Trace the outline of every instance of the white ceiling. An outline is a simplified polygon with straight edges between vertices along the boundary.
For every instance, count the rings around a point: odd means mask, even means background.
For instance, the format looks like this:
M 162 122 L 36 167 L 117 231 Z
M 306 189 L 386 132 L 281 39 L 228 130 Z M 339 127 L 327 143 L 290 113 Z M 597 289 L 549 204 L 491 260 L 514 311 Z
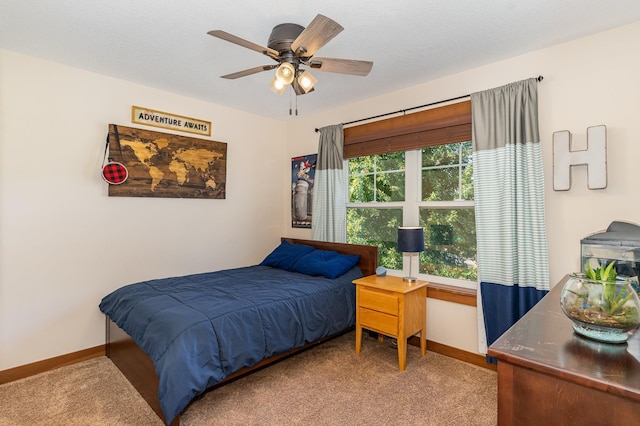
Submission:
M 259 53 L 207 35 L 208 30 L 220 29 L 265 47 L 272 28 L 277 24 L 291 22 L 305 26 L 319 13 L 335 20 L 346 29 L 317 52 L 317 56 L 374 61 L 373 69 L 367 77 L 313 71 L 319 81 L 314 92 L 298 97 L 299 115 L 307 115 L 423 82 L 625 24 L 640 20 L 640 0 L 419 0 L 227 0 L 0 0 L 0 47 L 10 50 L 269 117 L 284 120 L 296 118 L 289 116 L 290 94 L 277 95 L 269 90 L 273 70 L 234 80 L 220 79 L 221 75 L 275 62 Z

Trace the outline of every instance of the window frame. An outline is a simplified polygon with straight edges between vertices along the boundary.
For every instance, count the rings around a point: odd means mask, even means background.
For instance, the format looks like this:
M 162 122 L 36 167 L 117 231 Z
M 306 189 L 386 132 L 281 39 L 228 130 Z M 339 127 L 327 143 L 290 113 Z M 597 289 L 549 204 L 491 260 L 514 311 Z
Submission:
M 474 200 L 430 201 L 421 201 L 422 181 L 421 176 L 422 168 L 421 149 L 405 151 L 405 201 L 381 202 L 376 201 L 355 203 L 349 201 L 349 191 L 346 191 L 345 209 L 354 208 L 370 208 L 381 209 L 398 208 L 402 209 L 403 226 L 419 226 L 420 214 L 420 208 L 446 209 L 457 208 L 475 208 Z M 418 278 L 425 281 L 469 289 L 477 289 L 478 282 L 426 274 L 414 271 Z M 390 269 L 394 274 L 401 275 L 408 272 L 409 262 L 408 256 L 403 256 L 403 270 Z M 348 159 L 344 159 L 345 180 L 349 183 L 349 170 Z

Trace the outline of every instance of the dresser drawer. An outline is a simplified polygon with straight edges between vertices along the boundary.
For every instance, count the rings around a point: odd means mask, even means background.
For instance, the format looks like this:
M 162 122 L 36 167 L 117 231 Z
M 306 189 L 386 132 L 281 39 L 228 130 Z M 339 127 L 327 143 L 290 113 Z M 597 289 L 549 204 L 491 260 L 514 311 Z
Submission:
M 380 312 L 361 307 L 358 310 L 360 326 L 392 336 L 397 336 L 398 332 L 398 317 Z
M 368 308 L 378 311 L 393 315 L 398 315 L 398 308 L 399 304 L 397 295 L 393 293 L 365 288 L 361 288 L 359 293 L 358 306 Z

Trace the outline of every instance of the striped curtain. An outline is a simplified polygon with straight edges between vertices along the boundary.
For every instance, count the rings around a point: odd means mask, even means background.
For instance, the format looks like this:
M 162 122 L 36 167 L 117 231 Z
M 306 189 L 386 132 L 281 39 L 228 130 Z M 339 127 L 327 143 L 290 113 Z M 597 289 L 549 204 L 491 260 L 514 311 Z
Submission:
M 477 239 L 479 338 L 479 346 L 482 353 L 499 337 L 543 297 L 549 291 L 549 272 L 545 220 L 543 168 L 538 123 L 537 80 L 533 78 L 493 89 L 472 94 L 472 122 L 474 193 Z
M 320 133 L 318 152 L 313 190 L 312 221 L 312 236 L 314 240 L 346 243 L 346 179 L 343 169 L 343 150 L 344 140 L 342 124 L 324 127 L 319 129 Z

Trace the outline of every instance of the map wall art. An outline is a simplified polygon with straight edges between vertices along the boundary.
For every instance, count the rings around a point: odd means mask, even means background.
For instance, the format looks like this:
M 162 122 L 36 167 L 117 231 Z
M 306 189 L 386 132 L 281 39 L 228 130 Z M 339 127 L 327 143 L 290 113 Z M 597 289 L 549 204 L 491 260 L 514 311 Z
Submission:
M 109 196 L 226 199 L 226 175 L 227 143 L 202 139 L 110 124 L 109 129 L 109 158 L 124 165 L 128 171 L 128 179 L 120 185 L 109 185 Z

